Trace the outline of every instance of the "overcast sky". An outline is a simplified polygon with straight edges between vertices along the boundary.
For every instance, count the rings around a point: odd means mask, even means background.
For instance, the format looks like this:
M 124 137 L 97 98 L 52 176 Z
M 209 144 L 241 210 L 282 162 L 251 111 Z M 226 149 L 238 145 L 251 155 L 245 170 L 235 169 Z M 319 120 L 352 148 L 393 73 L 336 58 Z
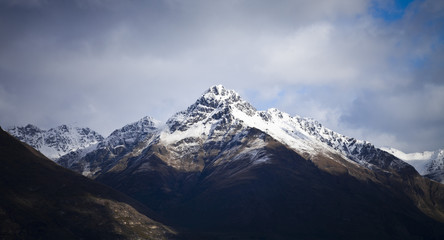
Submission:
M 248 0 L 194 1 L 164 0 L 141 1 L 99 0 L 0 0 L 0 126 L 5 127 L 30 123 L 46 129 L 66 123 L 89 127 L 106 136 L 113 130 L 148 115 L 163 121 L 194 102 L 211 85 L 220 84 L 239 93 L 259 110 L 275 107 L 292 115 L 315 118 L 328 127 L 343 134 L 372 142 L 378 146 L 392 146 L 407 152 L 432 150 L 444 147 L 444 1 L 436 0 L 407 1 L 371 0 L 328 0 L 306 1 L 289 0 L 271 1 Z

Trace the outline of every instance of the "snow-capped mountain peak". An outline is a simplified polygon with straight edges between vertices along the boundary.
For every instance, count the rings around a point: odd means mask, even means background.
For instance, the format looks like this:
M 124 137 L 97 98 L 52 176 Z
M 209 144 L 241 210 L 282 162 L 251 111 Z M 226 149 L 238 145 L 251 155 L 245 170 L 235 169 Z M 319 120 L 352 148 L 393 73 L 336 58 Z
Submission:
M 213 85 L 215 86 L 211 86 L 208 90 L 204 92 L 203 97 L 206 98 L 218 98 L 222 99 L 223 98 L 230 99 L 239 100 L 240 98 L 239 94 L 233 90 L 229 90 L 227 89 L 222 85 Z
M 224 108 L 230 107 L 239 109 L 247 114 L 252 114 L 257 110 L 253 106 L 241 98 L 239 94 L 233 90 L 228 90 L 221 85 L 216 85 L 209 88 L 202 96 L 202 97 L 197 100 L 195 104 L 191 105 L 187 111 L 189 112 L 195 109 L 203 110 L 214 109 L 224 110 Z
M 410 164 L 422 175 L 426 176 L 439 182 L 444 183 L 444 149 L 440 149 L 435 151 L 429 151 L 410 153 L 404 153 L 403 151 L 393 148 L 380 148 L 383 150 Z
M 108 146 L 113 148 L 120 145 L 129 145 L 139 141 L 146 137 L 146 135 L 155 131 L 161 126 L 161 122 L 149 116 L 146 116 L 138 121 L 128 124 L 123 127 L 112 132 L 103 142 L 99 144 L 99 147 L 103 147 Z
M 227 134 L 235 129 L 255 128 L 265 133 L 299 153 L 313 155 L 322 152 L 328 154 L 341 154 L 347 159 L 362 166 L 372 169 L 376 167 L 384 169 L 402 169 L 408 165 L 367 142 L 344 136 L 325 127 L 314 119 L 298 117 L 293 117 L 275 108 L 271 108 L 266 111 L 258 111 L 249 103 L 244 100 L 234 91 L 225 89 L 221 84 L 210 88 L 192 105 L 185 111 L 179 112 L 167 121 L 168 129 L 160 134 L 160 141 L 170 149 L 177 154 L 176 158 L 182 158 L 183 152 L 187 155 L 194 154 L 192 149 L 198 149 L 202 145 L 210 141 L 221 141 Z
M 35 147 L 36 148 L 41 145 L 42 137 L 42 130 L 36 126 L 31 124 L 27 124 L 27 125 L 23 127 L 17 126 L 13 127 L 9 127 L 7 130 L 10 134 L 14 136 L 23 142 L 25 142 L 31 146 Z
M 49 158 L 55 160 L 68 153 L 93 146 L 104 140 L 102 136 L 89 128 L 85 128 L 66 125 L 65 124 L 48 130 L 43 130 L 33 125 L 29 124 L 23 127 L 19 126 L 8 128 L 8 132 L 23 142 L 25 142 L 36 149 Z
M 162 126 L 161 122 L 149 116 L 146 116 L 137 121 L 126 125 L 114 131 L 106 138 L 96 145 L 92 147 L 78 150 L 65 155 L 58 159 L 57 162 L 61 165 L 75 170 L 86 176 L 92 176 L 98 172 L 100 172 L 104 166 L 98 166 L 101 164 L 108 166 L 113 163 L 113 160 L 118 159 L 128 153 L 131 153 L 141 142 L 145 141 L 159 131 L 159 127 Z
M 166 122 L 169 127 L 171 132 L 175 131 L 177 129 L 184 131 L 190 128 L 194 128 L 197 123 L 201 122 L 204 124 L 211 122 L 213 123 L 222 119 L 229 122 L 233 119 L 233 111 L 236 110 L 251 116 L 257 111 L 253 106 L 241 98 L 237 92 L 225 89 L 222 85 L 217 85 L 212 87 L 211 87 L 193 104 L 187 108 L 188 109 L 177 113 Z
M 397 157 L 405 161 L 425 161 L 436 158 L 437 155 L 440 150 L 436 151 L 429 151 L 410 153 L 405 153 L 402 151 L 395 148 L 391 148 L 383 147 L 381 149 L 392 154 Z

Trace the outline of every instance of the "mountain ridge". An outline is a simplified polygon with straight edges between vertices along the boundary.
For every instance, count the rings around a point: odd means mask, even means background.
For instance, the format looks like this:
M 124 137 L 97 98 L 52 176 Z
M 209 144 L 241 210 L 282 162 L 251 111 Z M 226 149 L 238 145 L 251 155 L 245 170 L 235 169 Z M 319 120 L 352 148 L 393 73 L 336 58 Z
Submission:
M 274 107 L 264 111 L 258 111 L 249 103 L 242 99 L 236 91 L 226 89 L 221 85 L 216 85 L 211 87 L 199 98 L 185 110 L 177 113 L 167 120 L 164 124 L 148 116 L 114 131 L 106 139 L 100 136 L 100 140 L 88 146 L 77 149 L 72 148 L 64 154 L 59 154 L 57 158 L 52 155 L 52 159 L 66 167 L 70 167 L 87 154 L 97 149 L 110 147 L 116 150 L 120 148 L 132 148 L 132 140 L 135 146 L 145 138 L 147 134 L 152 133 L 166 136 L 166 127 L 172 133 L 180 125 L 180 131 L 189 133 L 194 138 L 192 131 L 186 131 L 196 123 L 206 117 L 206 123 L 220 119 L 225 114 L 232 114 L 232 119 L 223 118 L 224 121 L 239 121 L 251 127 L 258 128 L 291 147 L 308 152 L 313 151 L 317 148 L 330 148 L 343 155 L 348 159 L 368 168 L 383 164 L 390 168 L 401 168 L 406 167 L 404 162 L 392 159 L 369 142 L 348 137 L 327 128 L 317 121 L 311 118 L 305 118 L 297 116 L 292 117 L 288 114 L 280 111 Z M 21 127 L 14 127 L 7 131 L 40 151 L 40 147 L 31 140 L 25 138 L 17 130 Z M 385 162 L 372 162 L 364 158 L 370 153 L 384 159 L 391 159 Z M 325 146 L 312 146 L 314 141 L 303 141 L 312 138 L 321 143 Z M 94 175 L 84 163 L 85 168 L 82 172 L 89 176 Z M 193 122 L 183 123 L 182 119 L 192 119 Z M 203 133 L 211 135 L 216 129 Z M 146 123 L 146 130 L 141 126 Z M 271 125 L 275 125 L 273 129 L 269 129 Z M 194 114 L 192 117 L 186 114 Z
M 64 155 L 74 151 L 85 149 L 92 147 L 105 139 L 101 135 L 87 127 L 77 127 L 64 124 L 54 128 L 50 128 L 49 130 L 43 130 L 31 124 L 21 127 L 19 126 L 11 127 L 5 130 L 17 138 L 21 141 L 26 143 L 43 153 L 46 156 L 54 161 Z
M 444 149 L 440 149 L 433 151 L 429 151 L 410 153 L 405 153 L 397 149 L 393 148 L 380 148 L 389 153 L 410 164 L 422 175 L 434 180 L 438 182 L 444 183 Z
M 312 119 L 297 116 L 293 117 L 274 108 L 264 111 L 257 111 L 252 105 L 245 101 L 235 92 L 231 90 L 226 90 L 222 85 L 217 85 L 212 87 L 204 93 L 202 97 L 200 98 L 186 110 L 178 113 L 168 120 L 169 131 L 173 132 L 177 129 L 188 137 L 197 137 L 203 134 L 212 136 L 217 129 L 209 129 L 203 130 L 201 125 L 197 126 L 195 124 L 202 121 L 203 127 L 207 124 L 220 125 L 228 124 L 232 122 L 242 124 L 252 128 L 257 128 L 269 134 L 276 139 L 284 143 L 292 149 L 306 153 L 315 152 L 320 149 L 337 153 L 337 151 L 348 159 L 368 168 L 380 165 L 385 164 L 390 168 L 409 168 L 405 163 L 389 156 L 385 152 L 381 151 L 368 142 L 354 139 L 335 132 L 323 126 L 318 122 Z M 376 155 L 386 160 L 386 162 L 373 162 L 363 156 L 370 153 Z M 194 127 L 196 132 L 190 131 L 190 127 Z M 183 122 L 183 119 L 188 119 L 189 122 Z M 169 134 L 163 134 L 165 138 Z M 178 140 L 174 138 L 171 140 Z
M 73 151 L 63 156 L 56 160 L 57 163 L 63 166 L 74 170 L 86 176 L 93 177 L 96 173 L 101 171 L 101 168 L 97 168 L 96 165 L 101 163 L 104 158 L 113 159 L 124 155 L 132 150 L 138 143 L 142 141 L 148 136 L 152 135 L 157 129 L 157 127 L 162 123 L 150 117 L 146 116 L 135 122 L 126 125 L 119 129 L 114 130 L 110 135 L 91 148 L 87 149 L 82 149 L 77 151 Z M 88 154 L 95 151 L 106 154 L 104 155 L 100 154 L 93 156 L 88 156 Z M 86 158 L 87 160 L 83 162 L 82 158 Z
M 175 114 L 163 124 L 150 123 L 143 125 L 138 121 L 116 132 L 114 140 L 77 158 L 62 157 L 59 163 L 127 194 L 153 209 L 167 224 L 177 229 L 183 229 L 182 234 L 190 239 L 205 237 L 209 239 L 219 238 L 314 239 L 336 238 L 341 239 L 365 238 L 370 239 L 442 239 L 444 233 L 444 186 L 420 176 L 414 168 L 392 155 L 379 149 L 367 142 L 344 136 L 329 129 L 312 119 L 291 116 L 276 109 L 258 111 L 235 92 L 218 85 L 210 88 L 185 110 Z M 139 126 L 146 126 L 146 131 L 140 131 Z M 120 137 L 131 139 L 126 141 Z

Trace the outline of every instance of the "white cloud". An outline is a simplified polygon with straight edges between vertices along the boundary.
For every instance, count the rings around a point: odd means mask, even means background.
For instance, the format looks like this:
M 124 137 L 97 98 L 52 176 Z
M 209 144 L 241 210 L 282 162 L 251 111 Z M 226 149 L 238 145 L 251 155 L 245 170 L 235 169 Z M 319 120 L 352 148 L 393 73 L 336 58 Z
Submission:
M 264 47 L 263 52 L 265 61 L 265 66 L 261 69 L 265 74 L 269 74 L 279 79 L 282 79 L 288 83 L 314 84 L 316 85 L 320 84 L 333 83 L 340 81 L 346 83 L 356 78 L 357 74 L 357 69 L 343 61 L 349 59 L 341 59 L 341 53 L 336 48 L 335 39 L 332 39 L 332 33 L 336 29 L 331 23 L 316 23 L 297 30 L 295 33 L 282 39 L 278 39 Z

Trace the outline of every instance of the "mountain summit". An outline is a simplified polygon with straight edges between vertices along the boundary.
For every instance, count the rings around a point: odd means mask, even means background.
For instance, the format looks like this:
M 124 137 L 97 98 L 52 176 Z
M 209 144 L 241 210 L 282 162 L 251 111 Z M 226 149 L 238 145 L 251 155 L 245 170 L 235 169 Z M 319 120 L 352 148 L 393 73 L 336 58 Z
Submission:
M 340 154 L 346 159 L 370 169 L 387 169 L 413 171 L 409 165 L 387 153 L 376 148 L 372 144 L 342 135 L 322 126 L 319 122 L 312 119 L 297 116 L 293 117 L 285 113 L 273 108 L 266 111 L 258 111 L 249 103 L 243 100 L 235 91 L 225 89 L 221 84 L 210 88 L 193 104 L 187 110 L 178 113 L 167 121 L 168 129 L 160 134 L 160 139 L 165 144 L 174 143 L 175 147 L 181 149 L 185 147 L 181 141 L 186 139 L 188 150 L 193 140 L 197 145 L 208 140 L 223 136 L 234 128 L 244 129 L 249 128 L 258 129 L 301 154 L 314 155 L 322 152 L 329 154 Z

